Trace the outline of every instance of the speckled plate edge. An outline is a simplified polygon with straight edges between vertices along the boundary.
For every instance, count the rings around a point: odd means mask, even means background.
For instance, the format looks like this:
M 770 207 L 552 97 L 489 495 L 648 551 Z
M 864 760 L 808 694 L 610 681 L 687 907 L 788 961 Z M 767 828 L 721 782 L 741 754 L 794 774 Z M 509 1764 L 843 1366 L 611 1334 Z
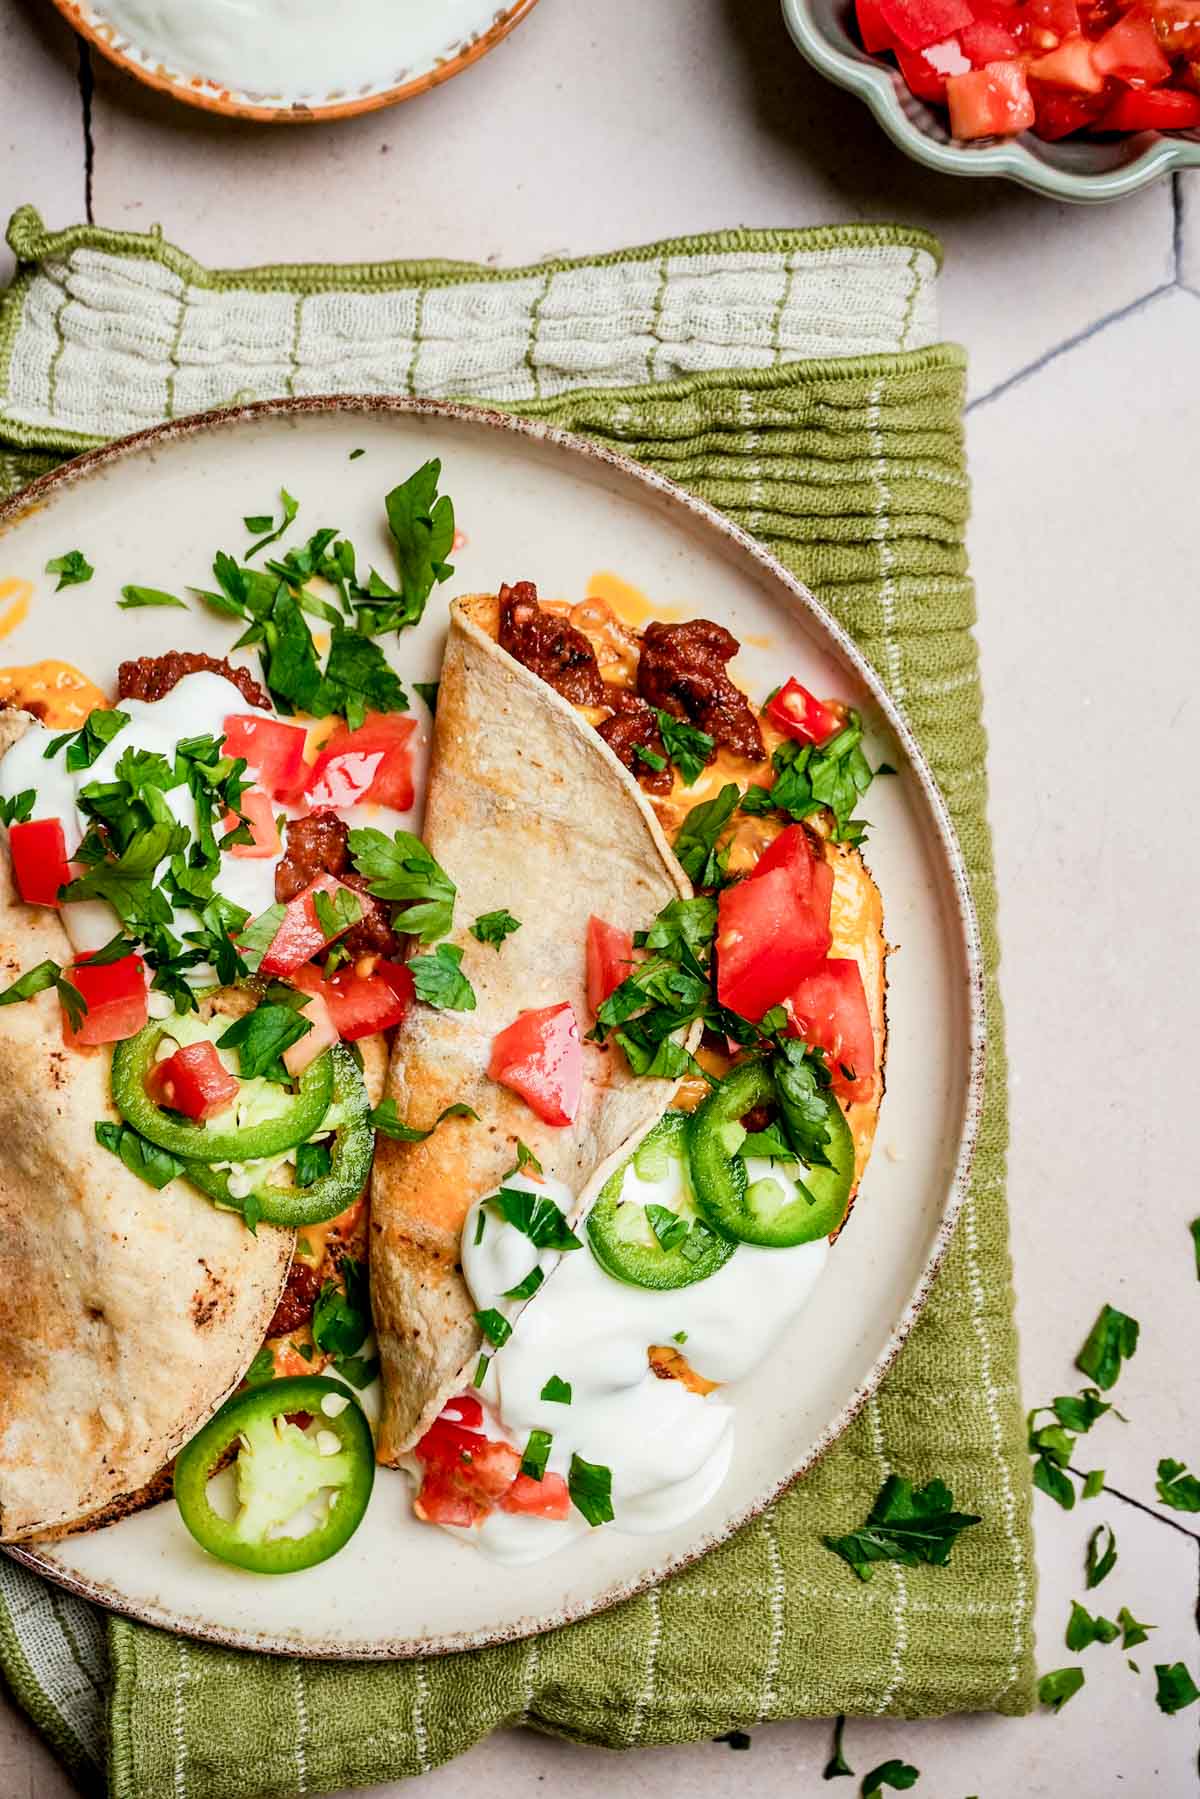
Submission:
M 451 45 L 422 70 L 389 76 L 385 82 L 349 92 L 340 89 L 316 100 L 295 99 L 224 87 L 202 76 L 174 70 L 143 49 L 86 0 L 52 0 L 73 30 L 122 70 L 150 88 L 193 106 L 231 118 L 270 123 L 317 123 L 350 118 L 409 100 L 447 81 L 481 59 L 528 15 L 538 0 L 514 0 L 513 4 L 498 8 L 489 27 L 466 41 Z
M 647 1573 L 605 1587 L 581 1602 L 500 1628 L 366 1642 L 309 1642 L 182 1619 L 168 1607 L 131 1602 L 110 1586 L 78 1576 L 37 1552 L 5 1546 L 4 1553 L 77 1596 L 161 1629 L 230 1647 L 303 1659 L 398 1660 L 484 1647 L 561 1627 L 631 1598 L 689 1566 L 763 1512 L 813 1466 L 855 1419 L 893 1364 L 925 1304 L 968 1191 L 983 1104 L 986 1046 L 983 951 L 964 861 L 945 802 L 915 736 L 875 672 L 848 635 L 804 585 L 750 535 L 705 502 L 617 452 L 560 429 L 487 409 L 431 400 L 381 396 L 316 396 L 268 401 L 196 415 L 127 436 L 48 472 L 0 508 L 0 535 L 67 486 L 74 485 L 143 450 L 265 417 L 339 412 L 425 416 L 491 430 L 544 445 L 633 484 L 714 537 L 778 593 L 781 603 L 808 618 L 815 632 L 854 672 L 902 749 L 939 846 L 966 976 L 966 1075 L 961 1123 L 945 1202 L 924 1269 L 869 1372 L 827 1426 L 778 1477 L 735 1514 Z
M 1126 197 L 1179 169 L 1200 166 L 1200 141 L 1153 132 L 1137 134 L 1148 142 L 1145 150 L 1122 168 L 1078 171 L 1053 165 L 1035 156 L 1020 138 L 973 143 L 952 140 L 934 110 L 910 95 L 898 70 L 878 57 L 872 57 L 839 26 L 823 26 L 811 0 L 782 0 L 783 17 L 794 43 L 809 62 L 834 83 L 863 99 L 886 134 L 913 159 L 944 174 L 1006 178 L 1051 198 L 1083 204 L 1099 204 Z

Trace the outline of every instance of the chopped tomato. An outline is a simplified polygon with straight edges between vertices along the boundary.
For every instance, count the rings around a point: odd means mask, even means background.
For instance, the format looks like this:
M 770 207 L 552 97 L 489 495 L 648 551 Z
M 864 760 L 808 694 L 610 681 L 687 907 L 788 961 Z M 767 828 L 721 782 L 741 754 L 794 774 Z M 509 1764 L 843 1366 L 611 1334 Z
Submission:
M 997 61 L 969 73 L 950 77 L 946 83 L 952 135 L 965 140 L 994 135 L 1016 135 L 1034 123 L 1035 111 L 1022 67 L 1016 63 Z
M 80 993 L 88 1008 L 77 1030 L 73 1030 L 64 1008 L 63 1037 L 68 1046 L 105 1044 L 131 1037 L 145 1026 L 148 1015 L 147 994 L 142 957 L 131 953 L 110 963 L 92 964 L 85 955 L 65 972 L 66 978 Z
M 562 1520 L 568 1518 L 570 1507 L 569 1489 L 562 1475 L 547 1471 L 540 1481 L 523 1473 L 518 1474 L 512 1486 L 499 1502 L 501 1511 Z
M 594 1018 L 603 1003 L 631 972 L 633 953 L 632 934 L 593 915 L 589 919 L 586 942 L 586 970 L 588 1006 Z
M 918 50 L 947 38 L 961 27 L 970 23 L 973 14 L 967 0 L 879 0 L 879 14 L 895 45 L 910 50 Z
M 718 963 L 717 993 L 720 1003 L 750 1020 L 759 1020 L 770 1007 L 783 1001 L 803 976 L 816 968 L 827 955 L 831 939 L 827 924 L 797 890 L 793 867 L 778 865 L 721 891 L 719 898 L 716 943 Z
M 569 1002 L 524 1012 L 494 1038 L 488 1072 L 492 1079 L 516 1092 L 546 1124 L 563 1127 L 574 1120 L 582 1094 L 583 1058 L 577 1022 Z
M 305 992 L 322 994 L 341 1040 L 354 1041 L 370 1034 L 390 1030 L 402 1022 L 414 998 L 413 978 L 406 965 L 377 960 L 370 974 L 360 974 L 354 964 L 340 968 L 330 977 L 310 963 L 294 971 L 290 977 L 293 984 Z
M 950 38 L 939 44 L 914 52 L 898 49 L 896 53 L 901 70 L 910 89 L 918 97 L 934 103 L 944 103 L 946 96 L 946 80 L 949 75 L 968 72 L 973 65 L 960 46 L 957 38 Z
M 1092 57 L 1095 67 L 1103 76 L 1115 78 L 1131 86 L 1141 88 L 1155 87 L 1168 79 L 1171 73 L 1171 64 L 1160 48 L 1153 24 L 1147 17 L 1136 13 L 1126 13 L 1092 47 Z
M 520 1454 L 508 1443 L 492 1440 L 473 1430 L 463 1428 L 444 1417 L 439 1417 L 416 1445 L 413 1453 L 423 1468 L 423 1478 L 415 1504 L 416 1514 L 430 1522 L 468 1526 L 482 1519 L 513 1485 L 520 1471 Z
M 9 828 L 9 843 L 15 883 L 22 899 L 26 903 L 58 907 L 58 889 L 71 879 L 66 855 L 63 825 L 57 817 L 14 823 Z
M 327 1048 L 338 1041 L 339 1035 L 324 994 L 313 994 L 299 1014 L 311 1024 L 312 1029 L 283 1051 L 282 1059 L 288 1072 L 293 1078 L 297 1077 Z
M 309 777 L 307 796 L 312 806 L 342 809 L 367 800 L 405 812 L 412 808 L 415 795 L 411 739 L 416 730 L 416 720 L 397 714 L 368 713 L 362 726 L 353 732 L 343 722 L 325 742 Z
M 483 1426 L 483 1409 L 480 1400 L 473 1394 L 459 1394 L 447 1401 L 439 1417 L 447 1422 L 460 1424 L 467 1429 L 478 1430 Z
M 302 792 L 307 774 L 303 759 L 307 733 L 304 728 L 286 724 L 260 714 L 238 714 L 224 720 L 225 754 L 242 758 L 258 775 L 261 786 L 277 800 L 296 800 Z
M 1056 48 L 1029 64 L 1029 75 L 1039 81 L 1083 93 L 1099 93 L 1104 87 L 1104 77 L 1093 62 L 1093 45 L 1081 35 L 1066 39 Z
M 828 930 L 830 922 L 834 879 L 833 867 L 823 856 L 815 854 L 802 825 L 793 825 L 785 828 L 759 859 L 750 878 L 756 878 L 780 866 L 788 870 L 797 892 L 804 900 L 820 923 Z
M 864 1099 L 871 1095 L 875 1070 L 875 1048 L 871 1020 L 859 965 L 855 959 L 828 958 L 821 968 L 800 980 L 785 1003 L 791 1019 L 789 1034 L 803 1038 L 809 1045 L 824 1049 L 835 1089 L 851 1100 Z
M 856 16 L 860 35 L 865 49 L 873 54 L 893 48 L 893 38 L 889 28 L 882 17 L 880 0 L 856 0 Z
M 1019 42 L 1001 18 L 979 17 L 959 32 L 958 39 L 962 50 L 973 68 L 981 68 L 990 62 L 1008 60 L 1019 55 Z
M 1077 0 L 1028 0 L 1027 12 L 1030 44 L 1034 49 L 1048 49 L 1067 38 L 1080 32 L 1081 27 Z
M 1036 107 L 1036 129 L 1039 135 L 1048 141 L 1055 141 L 1094 124 L 1105 108 L 1107 101 L 1105 94 L 1088 95 L 1046 86 L 1031 79 L 1030 88 Z
M 806 743 L 822 744 L 839 732 L 844 721 L 841 712 L 815 698 L 796 678 L 792 676 L 771 699 L 766 709 L 768 718 L 787 736 Z M 942 68 L 941 73 L 943 92 L 945 75 L 954 71 Z M 939 43 L 936 47 L 940 51 L 945 47 Z
M 146 1078 L 146 1090 L 154 1102 L 194 1120 L 205 1120 L 227 1109 L 238 1095 L 239 1080 L 224 1067 L 213 1043 L 201 1041 L 180 1048 L 168 1057 L 152 1066 Z
M 227 853 L 236 858 L 253 859 L 276 857 L 282 852 L 282 842 L 276 822 L 273 803 L 269 794 L 262 789 L 251 787 L 243 793 L 238 803 L 238 809 L 245 818 L 252 833 L 252 842 L 230 845 Z M 234 830 L 241 822 L 236 813 L 231 811 L 223 818 L 222 831 L 227 832 Z
M 1097 129 L 1103 131 L 1136 131 L 1151 129 L 1167 131 L 1193 129 L 1200 125 L 1200 96 L 1168 88 L 1160 88 L 1149 91 L 1123 93 L 1097 122 Z
M 349 923 L 327 936 L 317 916 L 313 895 L 321 892 L 331 899 L 344 885 L 328 874 L 323 874 L 286 904 L 284 916 L 261 962 L 259 972 L 265 976 L 290 976 L 327 944 L 350 928 Z

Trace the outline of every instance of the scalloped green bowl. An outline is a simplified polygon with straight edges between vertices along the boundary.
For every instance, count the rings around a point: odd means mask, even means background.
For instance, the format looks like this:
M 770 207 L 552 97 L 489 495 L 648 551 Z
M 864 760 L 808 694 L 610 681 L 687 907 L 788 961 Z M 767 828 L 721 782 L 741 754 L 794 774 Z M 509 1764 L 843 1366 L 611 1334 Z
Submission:
M 853 0 L 782 0 L 784 19 L 799 50 L 820 72 L 865 101 L 886 133 L 909 156 L 943 173 L 979 177 L 1005 177 L 1055 199 L 1094 204 L 1126 197 L 1178 169 L 1200 166 L 1200 133 L 1165 134 L 1149 131 L 1118 137 L 1065 139 L 1050 144 L 1029 133 L 1014 139 L 965 142 L 951 137 L 944 113 L 912 95 L 895 65 L 862 49 L 853 29 Z

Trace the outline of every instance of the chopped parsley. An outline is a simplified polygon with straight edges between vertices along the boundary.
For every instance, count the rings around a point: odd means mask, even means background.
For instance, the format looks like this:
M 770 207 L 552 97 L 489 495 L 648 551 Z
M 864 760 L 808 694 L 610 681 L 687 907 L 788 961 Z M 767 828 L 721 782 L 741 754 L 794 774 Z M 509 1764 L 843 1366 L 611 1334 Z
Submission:
M 61 591 L 67 587 L 78 584 L 84 584 L 91 580 L 95 571 L 81 551 L 75 549 L 50 559 L 45 566 L 45 573 L 59 575 L 55 591 Z
M 368 880 L 368 891 L 377 898 L 407 906 L 397 919 L 398 928 L 428 944 L 448 934 L 452 927 L 456 887 L 417 836 L 405 831 L 397 831 L 391 839 L 372 827 L 349 832 L 349 850 L 356 870 Z
M 311 1031 L 313 1027 L 292 1005 L 266 1001 L 231 1024 L 217 1040 L 218 1048 L 237 1048 L 241 1079 L 247 1080 L 262 1076 L 282 1083 L 291 1079 L 281 1059 L 284 1051 Z M 296 995 L 301 1002 L 305 1004 L 305 995 Z
M 1066 1474 L 1077 1436 L 1089 1432 L 1096 1420 L 1114 1408 L 1101 1398 L 1098 1387 L 1087 1387 L 1075 1396 L 1057 1396 L 1049 1406 L 1036 1407 L 1027 1415 L 1028 1449 L 1036 1458 L 1033 1471 L 1033 1483 L 1066 1510 L 1072 1509 L 1076 1499 L 1075 1488 Z M 1090 1475 L 1084 1486 L 1084 1497 L 1094 1497 L 1103 1481 L 1103 1471 L 1098 1470 L 1099 1484 Z M 1055 1420 L 1053 1424 L 1038 1426 L 1039 1415 L 1049 1411 Z
M 130 1172 L 154 1188 L 161 1190 L 174 1178 L 183 1173 L 184 1165 L 182 1161 L 142 1137 L 127 1124 L 102 1120 L 95 1123 L 94 1129 L 97 1142 L 119 1158 Z
M 399 1119 L 395 1100 L 389 1097 L 372 1110 L 369 1121 L 373 1129 L 393 1140 L 410 1143 L 424 1142 L 447 1118 L 467 1118 L 478 1123 L 479 1115 L 471 1107 L 463 1102 L 457 1102 L 445 1108 L 430 1127 L 422 1129 L 408 1125 Z
M 693 807 L 685 817 L 676 836 L 674 847 L 677 858 L 695 887 L 710 888 L 720 885 L 725 876 L 725 863 L 722 853 L 717 850 L 717 842 L 736 810 L 741 795 L 736 785 L 731 783 L 724 786 L 715 798 Z
M 592 1528 L 614 1520 L 611 1492 L 612 1484 L 611 1470 L 606 1466 L 589 1463 L 577 1453 L 573 1452 L 568 1475 L 568 1487 L 571 1500 Z
M 29 821 L 37 798 L 35 789 L 27 789 L 21 791 L 11 799 L 0 798 L 0 822 L 6 826 Z
M 475 1320 L 486 1340 L 499 1350 L 506 1343 L 512 1334 L 512 1327 L 508 1320 L 496 1309 L 490 1308 L 474 1314 Z
M 874 778 L 862 749 L 863 728 L 859 715 L 851 709 L 845 728 L 821 748 L 791 740 L 779 746 L 771 757 L 775 777 L 770 787 L 751 786 L 741 800 L 741 810 L 757 817 L 781 810 L 797 822 L 827 809 L 833 814 L 832 842 L 862 843 L 868 826 L 852 814 Z
M 823 1537 L 824 1544 L 844 1559 L 861 1581 L 871 1579 L 875 1561 L 894 1561 L 910 1567 L 922 1563 L 945 1566 L 960 1532 L 981 1522 L 978 1516 L 954 1511 L 952 1492 L 936 1478 L 917 1489 L 906 1479 L 893 1473 L 886 1479 L 862 1529 L 840 1537 Z
M 535 1265 L 528 1274 L 515 1286 L 504 1291 L 503 1297 L 516 1301 L 525 1301 L 532 1297 L 544 1282 L 544 1274 L 539 1265 Z M 484 1216 L 481 1212 L 480 1217 Z
M 440 682 L 413 682 L 412 685 L 432 715 L 436 715 Z
M 1110 1526 L 1105 1524 L 1097 1527 L 1089 1537 L 1086 1552 L 1086 1584 L 1089 1591 L 1098 1586 L 1114 1568 L 1117 1560 L 1117 1553 L 1115 1535 Z M 1106 1534 L 1108 1541 L 1100 1548 Z
M 28 1001 L 51 988 L 55 988 L 72 1030 L 78 1030 L 88 1009 L 82 995 L 57 962 L 47 959 L 24 973 L 0 993 L 0 1006 Z
M 501 908 L 478 916 L 469 928 L 471 934 L 479 943 L 492 945 L 498 949 L 506 937 L 521 928 L 521 922 L 505 909 Z
M 1179 1661 L 1170 1665 L 1156 1663 L 1155 1668 L 1157 1687 L 1156 1702 L 1160 1711 L 1167 1715 L 1172 1715 L 1186 1708 L 1200 1699 L 1200 1692 L 1185 1664 Z
M 323 1282 L 312 1316 L 312 1336 L 317 1348 L 334 1358 L 354 1357 L 367 1339 L 371 1326 L 368 1278 L 365 1263 L 347 1255 L 339 1266 L 345 1285 L 344 1291 L 331 1281 Z
M 1056 1713 L 1086 1684 L 1083 1670 L 1075 1665 L 1046 1673 L 1039 1679 L 1037 1691 L 1039 1701 Z
M 1078 1601 L 1073 1601 L 1065 1635 L 1066 1646 L 1073 1652 L 1079 1653 L 1095 1642 L 1110 1644 L 1121 1635 L 1120 1625 L 1099 1615 L 1093 1617 Z
M 362 918 L 362 906 L 359 897 L 352 889 L 339 885 L 333 895 L 318 888 L 312 894 L 314 912 L 317 922 L 328 943 L 343 934 Z
M 551 1403 L 570 1404 L 572 1400 L 572 1385 L 556 1375 L 552 1375 L 546 1382 L 541 1390 L 540 1397 L 543 1402 Z
M 365 1358 L 357 1355 L 334 1358 L 333 1365 L 335 1372 L 357 1390 L 362 1390 L 372 1384 L 378 1377 L 380 1369 L 380 1361 L 378 1357 Z M 300 1345 L 300 1354 L 304 1353 L 305 1345 Z
M 870 1799 L 881 1792 L 884 1786 L 897 1790 L 909 1790 L 919 1779 L 919 1771 L 913 1766 L 896 1759 L 891 1759 L 881 1764 L 864 1776 L 861 1789 L 863 1799 Z
M 274 1354 L 270 1348 L 264 1346 L 258 1350 L 244 1376 L 245 1384 L 251 1387 L 261 1385 L 275 1378 Z
M 530 1433 L 521 1462 L 521 1473 L 540 1483 L 544 1477 L 553 1440 L 552 1433 L 535 1427 Z
M 472 1384 L 474 1388 L 478 1389 L 483 1385 L 491 1359 L 487 1354 L 483 1352 L 478 1360 Z
M 247 925 L 239 934 L 239 950 L 249 972 L 256 972 L 275 937 L 285 917 L 286 909 L 283 903 L 277 902 Z
M 272 514 L 246 516 L 243 520 L 246 529 L 252 536 L 267 532 L 245 552 L 244 559 L 248 561 L 261 550 L 281 537 L 297 516 L 300 504 L 284 489 L 280 489 L 282 515 L 279 523 L 275 526 Z
M 67 732 L 54 737 L 43 752 L 44 760 L 52 760 L 63 746 L 68 745 L 63 763 L 68 772 L 79 772 L 93 764 L 129 721 L 129 715 L 115 708 L 94 708 L 79 732 Z
M 656 716 L 667 757 L 673 762 L 687 787 L 693 785 L 709 762 L 715 749 L 714 738 L 686 721 L 678 719 L 668 712 L 655 708 Z
M 823 1771 L 823 1779 L 828 1780 L 839 1777 L 854 1777 L 854 1771 L 846 1761 L 843 1751 L 843 1740 L 846 1721 L 845 1715 L 839 1715 L 834 1721 L 833 1752 Z
M 446 559 L 453 547 L 455 532 L 454 505 L 447 495 L 437 495 L 441 471 L 440 459 L 431 459 L 387 495 L 385 505 L 400 574 L 400 592 L 386 597 L 390 604 L 380 608 L 380 621 L 373 629 L 396 629 L 419 622 L 433 587 L 449 578 L 455 572 Z
M 123 610 L 155 607 L 187 609 L 187 602 L 163 590 L 131 584 L 122 586 L 121 597 L 117 603 L 119 609 Z
M 655 772 L 661 773 L 668 766 L 666 757 L 642 744 L 634 744 L 632 753 L 641 762 Z
M 538 1248 L 546 1248 L 564 1252 L 581 1247 L 581 1240 L 571 1228 L 560 1207 L 547 1196 L 504 1186 L 484 1201 L 484 1205 L 528 1238 Z
M 1158 1627 L 1154 1625 L 1144 1624 L 1135 1619 L 1125 1606 L 1118 1613 L 1118 1621 L 1122 1631 L 1122 1649 L 1127 1650 L 1148 1641 L 1148 1632 Z
M 1185 1464 L 1165 1457 L 1158 1462 L 1156 1489 L 1160 1500 L 1170 1508 L 1187 1513 L 1200 1513 L 1200 1479 L 1186 1471 Z
M 675 1249 L 687 1238 L 691 1227 L 689 1221 L 670 1209 L 657 1204 L 649 1203 L 644 1208 L 647 1219 L 661 1248 L 667 1252 Z
M 295 1151 L 295 1185 L 305 1189 L 330 1173 L 332 1166 L 332 1156 L 330 1148 L 322 1143 L 305 1142 L 298 1145 Z
M 1095 1382 L 1098 1387 L 1106 1391 L 1114 1385 L 1119 1375 L 1123 1360 L 1132 1357 L 1138 1346 L 1139 1322 L 1106 1303 L 1076 1359 L 1076 1365 Z
M 474 1012 L 477 1002 L 474 990 L 466 976 L 461 973 L 462 948 L 441 942 L 432 953 L 413 957 L 407 965 L 413 978 L 416 996 L 426 1003 L 439 1009 Z
M 529 1168 L 540 1177 L 543 1173 L 542 1165 L 532 1151 L 523 1141 L 518 1138 L 515 1145 L 517 1158 L 516 1163 L 505 1178 Z

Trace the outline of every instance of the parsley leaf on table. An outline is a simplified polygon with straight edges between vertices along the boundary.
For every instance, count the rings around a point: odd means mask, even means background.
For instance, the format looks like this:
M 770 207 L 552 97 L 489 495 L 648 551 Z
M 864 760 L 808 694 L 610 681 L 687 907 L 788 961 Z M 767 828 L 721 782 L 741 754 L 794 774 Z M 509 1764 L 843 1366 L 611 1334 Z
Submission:
M 1084 1686 L 1085 1678 L 1083 1670 L 1075 1665 L 1047 1673 L 1040 1678 L 1038 1684 L 1038 1698 L 1041 1703 L 1047 1705 L 1056 1713 Z
M 1167 1715 L 1172 1715 L 1196 1702 L 1200 1697 L 1200 1692 L 1185 1664 L 1181 1660 L 1171 1665 L 1155 1664 L 1155 1670 L 1157 1685 L 1156 1702 L 1160 1710 Z
M 1117 1560 L 1117 1555 L 1115 1535 L 1110 1526 L 1103 1524 L 1094 1530 L 1088 1540 L 1086 1555 L 1086 1584 L 1089 1591 L 1098 1586 L 1112 1570 Z M 1107 1532 L 1107 1541 L 1101 1551 L 1100 1545 Z
M 461 1011 L 475 1011 L 477 1002 L 474 990 L 466 976 L 461 973 L 462 949 L 443 942 L 433 952 L 413 957 L 407 965 L 412 976 L 417 997 L 433 1007 Z
M 45 566 L 45 572 L 59 576 L 55 591 L 58 592 L 71 585 L 84 584 L 91 580 L 95 571 L 81 551 L 76 549 L 50 559 Z
M 1156 1490 L 1163 1503 L 1175 1510 L 1191 1513 L 1200 1512 L 1200 1479 L 1187 1472 L 1185 1464 L 1165 1457 L 1158 1462 Z
M 1158 1627 L 1154 1625 L 1141 1623 L 1135 1619 L 1125 1606 L 1119 1610 L 1117 1621 L 1122 1631 L 1122 1649 L 1127 1650 L 1148 1640 L 1148 1632 Z
M 832 1756 L 823 1771 L 823 1779 L 828 1780 L 838 1777 L 854 1777 L 854 1770 L 848 1765 L 843 1752 L 843 1741 L 846 1719 L 844 1715 L 840 1715 L 835 1719 Z
M 1078 1601 L 1073 1601 L 1065 1635 L 1066 1647 L 1077 1654 L 1096 1641 L 1106 1645 L 1114 1642 L 1121 1633 L 1120 1625 L 1099 1615 L 1093 1617 Z
M 1137 1348 L 1139 1332 L 1138 1321 L 1105 1303 L 1076 1360 L 1076 1365 L 1102 1389 L 1107 1391 L 1114 1385 L 1120 1373 L 1123 1360 L 1132 1357 Z
M 870 1799 L 879 1794 L 884 1786 L 897 1790 L 910 1790 L 920 1777 L 916 1768 L 897 1759 L 891 1759 L 877 1767 L 864 1776 L 861 1788 L 862 1799 Z
M 960 1532 L 980 1522 L 979 1516 L 953 1511 L 953 1493 L 936 1477 L 918 1490 L 907 1479 L 891 1473 L 883 1485 L 863 1528 L 838 1538 L 823 1537 L 824 1544 L 844 1559 L 861 1581 L 871 1579 L 873 1562 L 894 1561 L 910 1567 L 923 1563 L 945 1566 Z

